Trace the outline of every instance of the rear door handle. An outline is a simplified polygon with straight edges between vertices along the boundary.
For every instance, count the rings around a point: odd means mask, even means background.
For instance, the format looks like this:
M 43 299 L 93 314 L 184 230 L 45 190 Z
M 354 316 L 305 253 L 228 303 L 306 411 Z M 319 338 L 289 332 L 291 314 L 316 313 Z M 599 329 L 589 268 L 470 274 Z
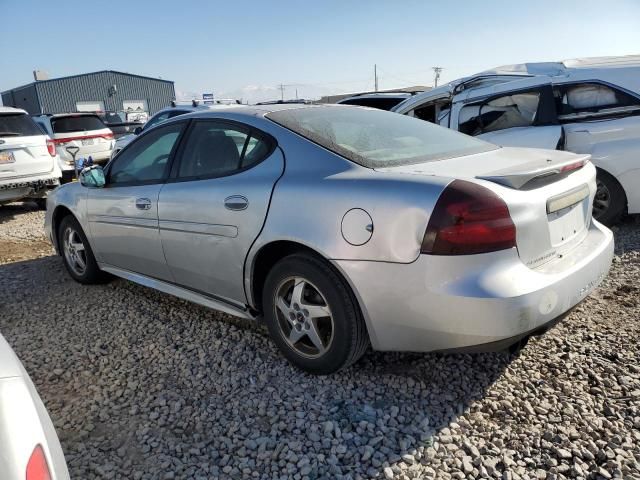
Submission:
M 247 208 L 249 203 L 247 198 L 241 195 L 233 195 L 225 198 L 224 202 L 225 208 L 235 211 L 239 211 L 243 210 Z
M 136 208 L 140 209 L 141 210 L 149 210 L 151 207 L 151 200 L 147 198 L 139 198 L 137 199 L 136 200 Z

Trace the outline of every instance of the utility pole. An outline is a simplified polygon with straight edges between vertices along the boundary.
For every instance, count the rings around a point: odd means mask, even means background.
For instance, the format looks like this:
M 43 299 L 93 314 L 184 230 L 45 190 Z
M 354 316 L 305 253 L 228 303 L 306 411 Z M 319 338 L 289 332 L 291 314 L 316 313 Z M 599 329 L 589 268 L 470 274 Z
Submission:
M 443 69 L 442 67 L 432 67 L 432 68 L 434 72 L 434 87 L 435 89 L 438 85 L 438 81 L 440 77 L 440 75 Z
M 375 92 L 378 92 L 378 81 L 377 68 L 377 64 L 374 64 L 374 76 L 375 88 Z
M 279 87 L 281 91 L 281 99 L 283 102 L 284 98 L 284 84 L 280 84 Z

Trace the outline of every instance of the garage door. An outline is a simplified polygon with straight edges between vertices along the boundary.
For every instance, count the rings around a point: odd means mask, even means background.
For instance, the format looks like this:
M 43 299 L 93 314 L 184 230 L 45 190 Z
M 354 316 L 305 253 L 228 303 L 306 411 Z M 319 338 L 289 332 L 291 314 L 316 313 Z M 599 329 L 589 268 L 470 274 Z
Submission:
M 104 111 L 104 102 L 100 101 L 83 101 L 76 103 L 76 110 L 79 112 L 91 112 Z

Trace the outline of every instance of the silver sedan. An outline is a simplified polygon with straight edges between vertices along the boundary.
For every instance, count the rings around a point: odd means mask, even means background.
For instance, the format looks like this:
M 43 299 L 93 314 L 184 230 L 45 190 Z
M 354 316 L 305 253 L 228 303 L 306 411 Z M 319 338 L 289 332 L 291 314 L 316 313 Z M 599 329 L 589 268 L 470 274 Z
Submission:
M 4 338 L 0 334 L 0 480 L 69 480 L 69 475 L 61 446 L 50 418 L 32 382 L 24 368 Z
M 378 110 L 345 106 L 270 105 L 201 112 L 177 117 L 141 134 L 104 168 L 85 168 L 79 182 L 60 187 L 49 197 L 45 228 L 74 280 L 91 285 L 111 274 L 250 320 L 264 318 L 274 342 L 292 363 L 312 373 L 327 374 L 356 362 L 370 345 L 377 350 L 439 351 L 444 350 L 495 350 L 515 343 L 548 327 L 589 294 L 608 272 L 614 251 L 611 231 L 591 219 L 591 206 L 595 190 L 595 169 L 587 156 L 546 150 L 503 148 L 412 118 Z

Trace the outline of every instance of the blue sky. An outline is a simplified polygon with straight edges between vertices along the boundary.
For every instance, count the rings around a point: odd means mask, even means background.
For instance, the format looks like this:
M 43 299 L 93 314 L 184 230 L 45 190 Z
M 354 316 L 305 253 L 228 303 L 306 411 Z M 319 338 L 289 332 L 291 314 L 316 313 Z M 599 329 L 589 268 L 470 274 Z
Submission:
M 213 91 L 216 95 L 259 99 L 279 97 L 278 83 L 286 84 L 285 96 L 314 97 L 324 94 L 373 89 L 373 63 L 378 65 L 380 88 L 390 88 L 415 84 L 432 85 L 432 66 L 443 66 L 443 82 L 502 64 L 593 56 L 640 53 L 640 0 L 612 0 L 607 2 L 587 0 L 490 1 L 331 1 L 174 1 L 64 1 L 0 0 L 3 19 L 0 46 L 0 91 L 30 82 L 33 68 L 45 70 L 53 77 L 110 69 L 174 80 L 177 91 L 186 96 Z

